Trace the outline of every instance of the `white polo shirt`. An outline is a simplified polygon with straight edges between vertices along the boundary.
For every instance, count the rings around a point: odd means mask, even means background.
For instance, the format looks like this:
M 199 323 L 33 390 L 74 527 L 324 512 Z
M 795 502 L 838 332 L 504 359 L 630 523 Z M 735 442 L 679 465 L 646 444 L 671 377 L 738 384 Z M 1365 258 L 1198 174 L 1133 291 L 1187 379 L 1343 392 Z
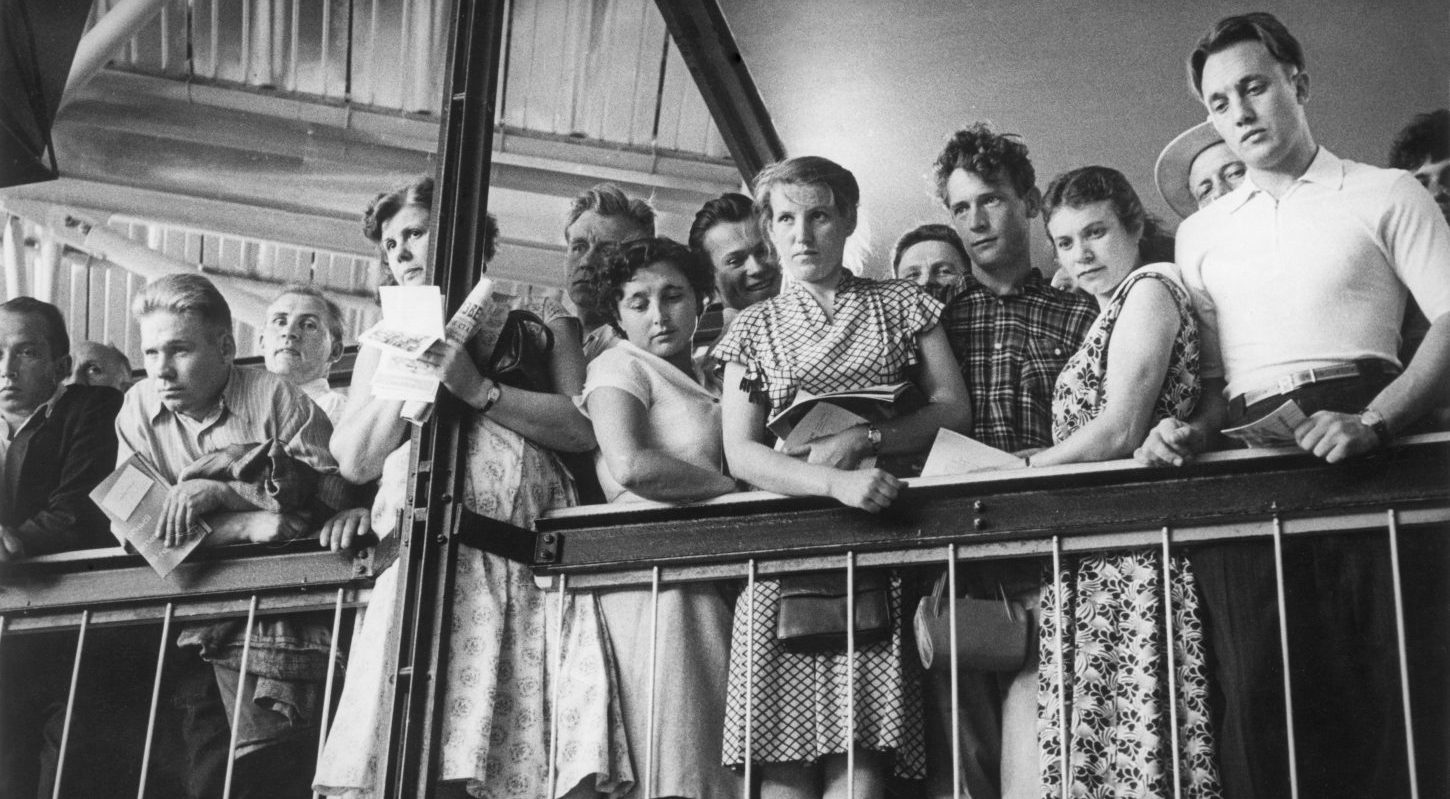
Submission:
M 1431 321 L 1450 310 L 1450 228 L 1430 196 L 1408 172 L 1379 168 L 1341 159 L 1321 146 L 1308 169 L 1278 201 L 1247 178 L 1237 189 L 1187 219 L 1178 229 L 1176 257 L 1200 320 L 1203 377 L 1225 377 L 1228 397 L 1271 386 L 1283 374 L 1364 358 L 1376 358 L 1398 364 L 1397 351 L 1407 288 Z

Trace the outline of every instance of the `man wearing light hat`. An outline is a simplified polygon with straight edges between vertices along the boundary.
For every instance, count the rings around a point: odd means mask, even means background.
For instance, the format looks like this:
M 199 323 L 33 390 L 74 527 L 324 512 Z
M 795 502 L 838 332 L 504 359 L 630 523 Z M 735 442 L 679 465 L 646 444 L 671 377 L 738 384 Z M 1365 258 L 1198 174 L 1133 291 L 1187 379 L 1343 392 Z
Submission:
M 1242 184 L 1246 169 L 1243 161 L 1235 155 L 1209 122 L 1205 121 L 1191 127 L 1173 139 L 1160 154 L 1155 167 L 1155 181 L 1162 197 L 1181 218 L 1186 218 Z

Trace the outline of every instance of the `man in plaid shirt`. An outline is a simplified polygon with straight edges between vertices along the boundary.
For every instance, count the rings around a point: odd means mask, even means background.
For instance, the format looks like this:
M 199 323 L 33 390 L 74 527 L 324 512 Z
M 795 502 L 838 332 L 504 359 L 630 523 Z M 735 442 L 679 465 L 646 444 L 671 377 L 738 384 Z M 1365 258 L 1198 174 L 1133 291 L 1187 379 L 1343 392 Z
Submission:
M 952 135 L 933 166 L 937 190 L 969 255 L 972 270 L 948 301 L 942 319 L 974 406 L 972 438 L 1011 453 L 1051 446 L 1051 399 L 1057 375 L 1081 344 L 1098 311 L 1095 302 L 1085 294 L 1056 289 L 1032 266 L 1030 249 L 1031 221 L 1040 212 L 1041 198 L 1026 147 L 1017 136 L 998 134 L 982 122 Z M 1020 738 L 1026 746 L 1004 753 L 1003 721 L 1015 730 L 1036 720 L 1004 720 L 1003 703 L 1015 675 L 962 671 L 960 717 L 963 785 L 974 799 L 997 799 L 1014 779 L 1036 779 L 1035 762 L 1016 770 L 1011 765 L 1036 756 L 1035 735 L 1008 735 L 1008 745 Z M 1036 590 L 1039 566 L 1034 562 L 994 563 L 962 568 L 963 585 L 975 596 L 995 596 L 1000 589 L 1010 594 Z M 945 675 L 932 674 L 928 705 L 929 772 L 950 775 L 950 686 Z M 947 778 L 932 786 L 932 795 L 951 795 L 951 781 Z M 1035 684 L 1014 689 L 1035 691 Z
M 1032 266 L 1030 248 L 1031 224 L 1041 208 L 1041 197 L 1026 147 L 1017 136 L 997 134 L 984 123 L 954 133 L 933 165 L 937 191 L 968 251 L 972 271 L 948 302 L 942 318 L 974 404 L 972 438 L 1010 452 L 1051 446 L 1051 396 L 1058 373 L 1080 345 L 1097 312 L 1095 302 L 1083 293 L 1057 290 Z

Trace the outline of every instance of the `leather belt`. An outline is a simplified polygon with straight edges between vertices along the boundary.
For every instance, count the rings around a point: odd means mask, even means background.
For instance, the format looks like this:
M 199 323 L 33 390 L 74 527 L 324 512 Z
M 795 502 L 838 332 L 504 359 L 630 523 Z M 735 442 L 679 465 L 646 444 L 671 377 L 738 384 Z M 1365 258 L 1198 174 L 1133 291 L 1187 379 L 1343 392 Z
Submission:
M 1241 397 L 1244 407 L 1252 406 L 1261 401 L 1286 394 L 1305 386 L 1327 381 L 1357 377 L 1366 374 L 1367 370 L 1358 362 L 1351 362 L 1295 372 L 1282 376 L 1273 384 L 1264 388 L 1245 392 Z

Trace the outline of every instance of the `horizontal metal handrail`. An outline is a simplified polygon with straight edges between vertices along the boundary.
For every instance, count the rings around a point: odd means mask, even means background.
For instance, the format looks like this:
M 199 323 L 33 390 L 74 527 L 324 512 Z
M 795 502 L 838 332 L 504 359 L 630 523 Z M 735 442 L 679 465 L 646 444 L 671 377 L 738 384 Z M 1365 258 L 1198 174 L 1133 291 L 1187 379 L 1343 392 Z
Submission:
M 748 561 L 756 558 L 760 575 L 833 567 L 844 552 L 854 551 L 863 567 L 936 562 L 940 546 L 955 542 L 962 559 L 998 558 L 1049 554 L 1051 537 L 1060 535 L 1064 552 L 1155 545 L 1160 528 L 1171 525 L 1180 544 L 1270 535 L 1277 519 L 1287 536 L 1381 527 L 1385 510 L 1396 509 L 1409 527 L 1450 521 L 1450 434 L 1434 434 L 1403 438 L 1385 452 L 1339 464 L 1327 464 L 1295 449 L 1212 453 L 1183 469 L 1147 468 L 1125 461 L 911 480 L 889 511 L 874 516 L 821 498 L 785 497 L 764 492 L 733 495 L 693 504 L 636 503 L 572 508 L 551 512 L 535 523 L 539 533 L 535 567 L 541 574 L 570 573 L 573 587 L 648 584 L 657 565 L 668 581 L 744 578 Z

